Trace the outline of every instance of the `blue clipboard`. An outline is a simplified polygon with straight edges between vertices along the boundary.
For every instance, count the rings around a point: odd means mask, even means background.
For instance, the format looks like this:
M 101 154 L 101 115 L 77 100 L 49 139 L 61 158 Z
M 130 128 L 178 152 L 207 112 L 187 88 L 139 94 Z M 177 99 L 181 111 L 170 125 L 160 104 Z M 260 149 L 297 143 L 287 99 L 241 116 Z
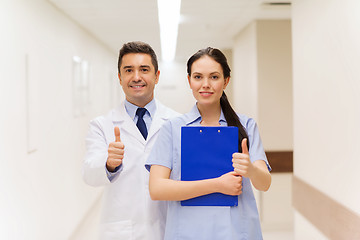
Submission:
M 233 171 L 232 162 L 232 155 L 234 152 L 238 152 L 238 127 L 222 127 L 181 127 L 181 180 L 188 181 L 200 180 L 218 177 L 228 172 Z M 227 195 L 220 193 L 213 193 L 210 194 L 182 201 L 181 202 L 181 206 L 238 206 L 238 196 Z

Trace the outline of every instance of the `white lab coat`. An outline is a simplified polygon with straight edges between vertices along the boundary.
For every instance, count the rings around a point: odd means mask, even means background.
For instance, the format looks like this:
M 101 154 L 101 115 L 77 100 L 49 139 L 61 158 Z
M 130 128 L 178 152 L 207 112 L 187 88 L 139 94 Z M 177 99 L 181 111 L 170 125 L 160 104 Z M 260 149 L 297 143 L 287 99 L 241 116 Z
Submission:
M 147 158 L 157 137 L 160 128 L 165 121 L 179 114 L 161 104 L 156 99 L 156 111 L 153 117 L 146 142 L 134 122 L 127 113 L 125 107 L 124 102 L 117 108 L 110 111 L 107 115 L 98 117 L 90 122 L 90 129 L 86 139 L 87 151 L 84 163 L 83 176 L 86 183 L 93 186 L 105 186 L 103 201 L 103 209 L 100 224 L 100 240 L 159 240 L 163 239 L 166 217 L 167 203 L 163 201 L 152 201 L 149 195 L 148 185 L 149 175 L 143 164 Z M 115 126 L 120 127 L 120 137 L 125 146 L 125 152 L 122 167 L 119 174 L 110 182 L 107 176 L 105 168 L 106 162 L 108 155 L 108 145 L 115 140 L 114 131 Z

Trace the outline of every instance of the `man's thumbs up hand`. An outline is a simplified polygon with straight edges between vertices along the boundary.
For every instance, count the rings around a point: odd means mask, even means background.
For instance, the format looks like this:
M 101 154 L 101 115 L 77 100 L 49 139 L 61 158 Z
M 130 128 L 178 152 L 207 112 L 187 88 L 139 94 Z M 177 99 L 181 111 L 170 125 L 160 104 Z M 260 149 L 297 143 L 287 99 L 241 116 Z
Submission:
M 121 165 L 124 157 L 124 145 L 121 141 L 120 136 L 120 132 L 119 127 L 115 127 L 114 129 L 115 141 L 110 143 L 108 149 L 108 158 L 106 164 L 108 171 L 113 172 L 115 171 L 115 168 Z
M 114 130 L 115 138 L 115 142 L 121 142 L 120 136 L 120 132 L 119 127 L 115 127 Z

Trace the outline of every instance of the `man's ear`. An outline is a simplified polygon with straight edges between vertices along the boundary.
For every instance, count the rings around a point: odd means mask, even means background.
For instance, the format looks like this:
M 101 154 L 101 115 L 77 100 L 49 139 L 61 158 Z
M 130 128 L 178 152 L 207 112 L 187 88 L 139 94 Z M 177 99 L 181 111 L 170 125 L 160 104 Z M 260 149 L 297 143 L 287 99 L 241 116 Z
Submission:
M 121 85 L 121 82 L 122 84 L 121 77 L 120 72 L 119 74 L 118 72 L 118 77 Z
M 158 70 L 156 74 L 154 75 L 156 75 L 155 84 L 157 84 L 159 82 L 160 70 Z
M 190 79 L 190 75 L 187 75 L 189 86 L 191 89 Z

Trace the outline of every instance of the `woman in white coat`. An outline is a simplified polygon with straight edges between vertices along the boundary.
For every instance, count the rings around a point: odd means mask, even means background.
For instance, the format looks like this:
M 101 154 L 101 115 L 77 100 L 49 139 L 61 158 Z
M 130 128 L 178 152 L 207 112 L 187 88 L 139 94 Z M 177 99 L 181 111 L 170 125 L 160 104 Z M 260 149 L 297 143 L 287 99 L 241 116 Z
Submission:
M 124 45 L 120 51 L 118 67 L 120 83 L 126 96 L 126 100 L 106 115 L 98 117 L 90 122 L 90 129 L 86 140 L 87 150 L 84 163 L 83 176 L 86 183 L 93 186 L 105 186 L 100 231 L 100 240 L 113 240 L 117 239 L 136 240 L 144 239 L 155 240 L 163 239 L 166 213 L 166 202 L 151 201 L 148 190 L 148 173 L 144 167 L 144 163 L 148 156 L 156 139 L 159 130 L 163 123 L 170 118 L 179 115 L 163 105 L 158 101 L 154 99 L 153 92 L 159 78 L 159 72 L 155 53 L 149 45 L 141 42 L 131 42 Z M 144 121 L 147 129 L 147 134 L 143 135 L 136 126 L 141 117 Z M 142 117 L 136 115 L 137 108 L 146 108 L 145 115 Z

